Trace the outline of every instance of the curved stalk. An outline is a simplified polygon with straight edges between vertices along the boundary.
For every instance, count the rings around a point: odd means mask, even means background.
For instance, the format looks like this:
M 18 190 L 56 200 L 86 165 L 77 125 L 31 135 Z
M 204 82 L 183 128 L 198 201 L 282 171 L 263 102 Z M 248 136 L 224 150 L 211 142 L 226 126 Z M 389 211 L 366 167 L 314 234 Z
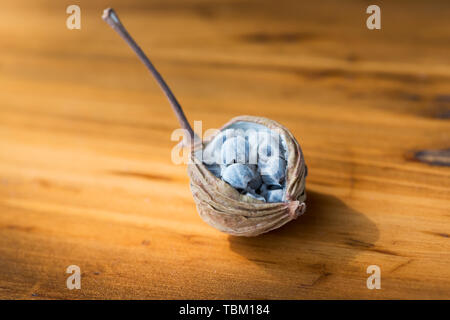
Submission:
M 127 31 L 119 19 L 116 13 L 112 8 L 104 9 L 102 19 L 110 25 L 126 42 L 136 54 L 138 57 L 144 64 L 156 80 L 169 101 L 182 128 L 188 131 L 192 142 L 195 136 L 192 129 L 179 103 L 169 87 L 160 74 L 149 59 Z

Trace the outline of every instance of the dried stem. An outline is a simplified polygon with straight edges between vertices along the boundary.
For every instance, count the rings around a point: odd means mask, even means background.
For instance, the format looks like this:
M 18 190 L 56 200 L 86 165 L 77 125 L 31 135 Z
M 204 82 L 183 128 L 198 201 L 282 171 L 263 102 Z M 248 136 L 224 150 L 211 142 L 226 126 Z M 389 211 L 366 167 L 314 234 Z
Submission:
M 156 80 L 170 102 L 175 113 L 182 128 L 188 131 L 191 139 L 195 138 L 192 128 L 189 123 L 180 105 L 170 89 L 160 74 L 156 69 L 149 59 L 127 31 L 112 8 L 109 8 L 104 10 L 102 18 L 106 22 L 122 37 L 145 65 L 149 70 Z

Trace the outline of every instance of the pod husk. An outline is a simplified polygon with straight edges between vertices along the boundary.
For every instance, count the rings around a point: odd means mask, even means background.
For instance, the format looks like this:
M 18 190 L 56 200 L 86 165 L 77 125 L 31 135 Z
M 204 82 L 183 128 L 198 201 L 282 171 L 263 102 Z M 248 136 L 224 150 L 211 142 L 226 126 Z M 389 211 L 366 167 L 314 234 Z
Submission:
M 241 194 L 231 186 L 210 172 L 205 165 L 195 158 L 195 152 L 199 149 L 199 144 L 190 151 L 190 164 L 188 164 L 188 171 L 191 189 L 199 214 L 204 221 L 213 227 L 223 232 L 237 236 L 256 236 L 278 228 L 301 215 L 305 212 L 306 206 L 305 180 L 306 170 L 303 154 L 299 145 L 294 136 L 285 127 L 273 120 L 261 117 L 247 116 L 240 116 L 232 119 L 221 128 L 222 130 L 237 122 L 251 122 L 263 125 L 270 129 L 278 129 L 286 144 L 288 155 L 286 173 L 285 202 L 277 203 L 265 203 Z M 202 144 L 204 146 L 215 137 L 213 136 Z

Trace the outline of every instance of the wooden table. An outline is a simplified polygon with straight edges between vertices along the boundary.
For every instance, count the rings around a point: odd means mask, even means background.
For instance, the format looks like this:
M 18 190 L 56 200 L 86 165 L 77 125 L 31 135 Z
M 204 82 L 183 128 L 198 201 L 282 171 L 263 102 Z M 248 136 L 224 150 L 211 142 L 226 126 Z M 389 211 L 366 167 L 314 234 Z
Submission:
M 240 0 L 76 1 L 81 7 L 81 30 L 67 30 L 65 1 L 3 1 L 0 17 L 0 299 L 25 299 L 208 298 L 212 299 L 393 298 L 450 298 L 450 168 L 447 154 L 417 156 L 416 150 L 446 150 L 450 144 L 450 1 L 398 1 L 381 4 L 381 30 L 366 29 L 368 1 L 262 1 Z M 269 117 L 290 128 L 302 146 L 309 169 L 306 215 L 278 230 L 255 238 L 239 238 L 223 234 L 205 224 L 198 215 L 190 192 L 185 165 L 173 165 L 170 152 L 177 143 L 169 138 L 178 124 L 163 94 L 130 49 L 100 18 L 103 9 L 110 4 L 177 93 L 190 121 L 203 120 L 203 129 L 217 128 L 236 115 L 247 114 Z M 81 268 L 81 290 L 67 290 L 67 266 L 76 265 Z M 366 283 L 370 264 L 381 268 L 381 290 L 368 290 Z

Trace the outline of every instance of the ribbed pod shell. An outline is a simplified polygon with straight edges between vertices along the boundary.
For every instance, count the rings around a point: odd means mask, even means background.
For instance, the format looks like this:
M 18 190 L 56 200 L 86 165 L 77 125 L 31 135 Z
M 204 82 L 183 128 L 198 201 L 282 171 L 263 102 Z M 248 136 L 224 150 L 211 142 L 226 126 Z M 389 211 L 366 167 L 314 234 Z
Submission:
M 278 203 L 263 203 L 241 194 L 227 183 L 213 175 L 204 164 L 194 158 L 198 147 L 192 150 L 190 154 L 190 164 L 188 164 L 188 172 L 190 179 L 191 190 L 199 213 L 203 220 L 220 231 L 237 236 L 256 236 L 280 227 L 304 213 L 306 206 L 304 202 L 306 198 L 305 185 L 306 168 L 301 148 L 293 135 L 283 126 L 275 121 L 263 117 L 245 116 L 239 116 L 231 120 L 223 126 L 222 130 L 238 122 L 251 122 L 265 126 L 270 129 L 277 129 L 286 143 L 287 152 L 286 187 L 286 202 Z M 211 137 L 204 145 L 205 145 L 215 137 Z

